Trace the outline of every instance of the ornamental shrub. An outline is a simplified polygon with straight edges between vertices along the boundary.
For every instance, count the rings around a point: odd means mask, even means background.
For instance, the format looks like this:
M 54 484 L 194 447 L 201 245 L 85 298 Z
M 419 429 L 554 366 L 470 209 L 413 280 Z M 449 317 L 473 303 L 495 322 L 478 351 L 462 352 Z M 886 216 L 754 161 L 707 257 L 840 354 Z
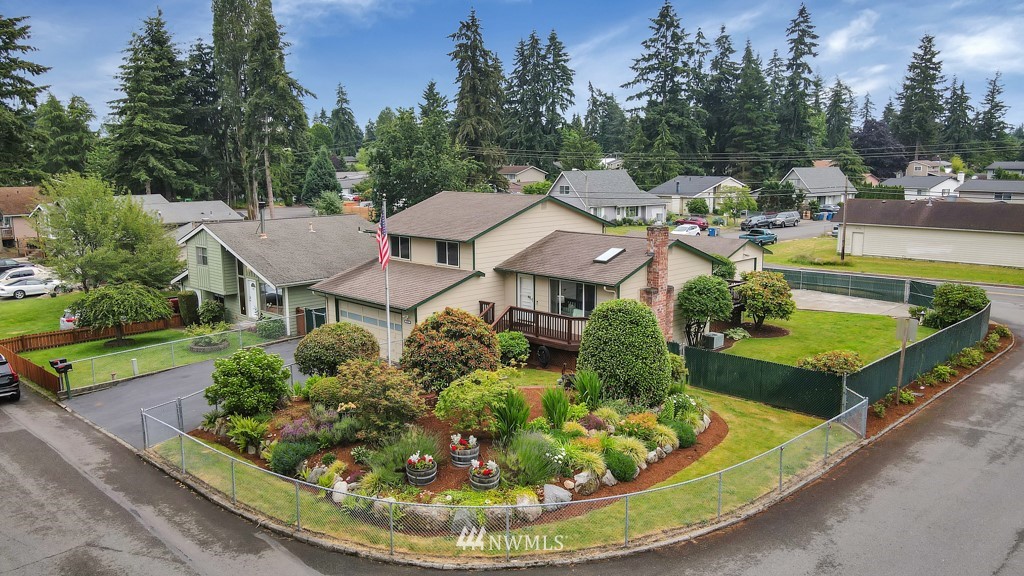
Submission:
M 954 367 L 969 368 L 979 365 L 984 361 L 984 355 L 979 349 L 971 347 L 963 349 L 953 357 L 950 362 Z
M 670 353 L 669 356 L 671 381 L 674 383 L 684 383 L 688 375 L 688 371 L 685 365 L 685 360 L 681 355 Z
M 226 309 L 223 303 L 208 297 L 199 307 L 197 312 L 199 323 L 206 325 L 215 325 L 225 321 L 226 317 Z
M 744 274 L 743 278 L 745 283 L 735 289 L 744 301 L 745 311 L 752 319 L 755 327 L 760 328 L 766 319 L 789 319 L 796 309 L 792 296 L 791 288 L 781 273 L 765 271 L 755 271 Z
M 256 332 L 259 337 L 264 340 L 274 340 L 282 338 L 286 333 L 286 328 L 284 320 L 280 318 L 275 318 L 267 316 L 261 313 L 259 319 L 256 324 Z
M 984 289 L 979 287 L 952 283 L 945 283 L 935 289 L 932 305 L 935 314 L 926 316 L 926 325 L 936 328 L 944 328 L 965 319 L 982 310 L 990 303 Z
M 289 372 L 280 356 L 268 353 L 261 348 L 255 347 L 236 351 L 229 357 L 215 360 L 213 375 L 213 385 L 207 388 L 204 395 L 210 405 L 219 404 L 226 414 L 250 416 L 271 411 L 278 400 L 288 394 L 287 382 L 290 376 Z
M 564 458 L 564 451 L 542 433 L 532 432 L 525 432 L 516 435 L 507 443 L 507 447 L 496 455 L 500 462 L 502 471 L 510 481 L 519 486 L 535 486 L 547 482 L 558 473 L 562 466 Z
M 196 293 L 191 291 L 183 291 L 177 295 L 179 306 L 179 312 L 184 326 L 189 326 L 199 322 L 198 309 L 198 297 Z
M 1006 338 L 1011 337 L 1012 333 L 1007 326 L 1000 324 L 996 324 L 993 328 L 993 332 L 997 334 L 1001 338 Z
M 325 377 L 318 378 L 308 390 L 308 399 L 312 404 L 335 408 L 344 402 L 341 383 L 337 377 Z
M 376 360 L 380 355 L 380 348 L 377 338 L 366 329 L 348 322 L 339 322 L 321 326 L 311 331 L 302 338 L 296 348 L 294 355 L 296 363 L 303 374 L 316 374 L 331 376 L 337 374 L 338 365 L 353 359 Z
M 679 444 L 678 445 L 679 448 L 687 448 L 693 446 L 696 441 L 696 434 L 694 428 L 687 422 L 679 420 L 674 420 L 669 422 L 668 427 L 674 431 L 678 439 Z
M 945 383 L 949 382 L 959 373 L 952 367 L 945 364 L 941 364 L 934 367 L 931 372 L 933 374 L 937 381 Z
M 459 432 L 481 431 L 490 429 L 494 422 L 493 413 L 495 406 L 503 401 L 507 393 L 515 387 L 507 379 L 508 374 L 507 370 L 492 371 L 478 370 L 453 382 L 439 394 L 434 413 L 440 420 L 450 422 L 454 431 Z
M 691 279 L 682 285 L 678 293 L 676 303 L 676 308 L 678 315 L 685 320 L 685 331 L 688 345 L 697 346 L 707 323 L 713 320 L 729 320 L 733 310 L 733 301 L 726 281 L 714 276 L 702 275 Z
M 729 259 L 718 255 L 713 255 L 714 261 L 712 265 L 712 275 L 727 281 L 735 280 L 736 270 L 735 263 Z
M 402 367 L 409 371 L 420 385 L 427 390 L 440 391 L 459 378 L 478 370 L 497 370 L 500 358 L 498 340 L 492 328 L 480 318 L 462 310 L 448 308 L 433 315 L 415 326 L 406 340 L 402 361 Z
M 859 370 L 864 365 L 863 361 L 857 352 L 845 350 L 833 350 L 800 359 L 797 364 L 798 367 L 818 371 L 831 373 L 841 375 L 845 375 L 853 373 Z
M 597 373 L 604 384 L 605 396 L 615 398 L 628 398 L 631 402 L 648 406 L 660 404 L 666 395 L 671 377 L 671 371 L 665 338 L 651 309 L 638 301 L 629 299 L 618 299 L 599 304 L 593 311 L 583 331 L 577 363 L 578 370 L 591 370 Z
M 511 331 L 504 331 L 497 334 L 501 359 L 501 364 L 508 366 L 525 364 L 529 356 L 530 350 L 529 342 L 521 332 Z
M 570 402 L 563 388 L 559 387 L 554 387 L 544 391 L 541 398 L 541 402 L 544 414 L 553 429 L 559 430 L 567 420 Z
M 402 371 L 378 361 L 358 360 L 351 360 L 338 366 L 338 378 L 342 385 L 341 402 L 352 402 L 356 404 L 356 412 L 363 426 L 356 436 L 360 439 L 375 442 L 379 442 L 395 431 L 416 420 L 425 410 L 425 404 L 419 395 L 420 391 L 414 382 Z
M 273 449 L 270 453 L 269 466 L 270 470 L 278 474 L 286 476 L 294 476 L 300 464 L 305 460 L 316 452 L 318 448 L 317 443 L 313 441 L 292 442 L 284 441 L 280 441 L 275 444 Z
M 625 454 L 614 449 L 610 449 L 605 452 L 604 457 L 608 470 L 610 470 L 615 479 L 621 482 L 626 482 L 631 481 L 637 476 L 638 468 L 634 460 Z

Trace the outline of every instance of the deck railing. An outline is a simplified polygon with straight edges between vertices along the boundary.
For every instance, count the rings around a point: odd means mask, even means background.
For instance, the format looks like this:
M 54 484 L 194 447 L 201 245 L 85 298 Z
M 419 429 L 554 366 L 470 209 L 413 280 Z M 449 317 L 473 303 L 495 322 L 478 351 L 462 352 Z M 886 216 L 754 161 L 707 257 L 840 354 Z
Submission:
M 510 306 L 494 321 L 493 326 L 497 332 L 508 330 L 522 332 L 527 338 L 536 343 L 556 344 L 563 344 L 572 347 L 578 346 L 587 321 L 586 317 L 572 317 L 512 306 Z

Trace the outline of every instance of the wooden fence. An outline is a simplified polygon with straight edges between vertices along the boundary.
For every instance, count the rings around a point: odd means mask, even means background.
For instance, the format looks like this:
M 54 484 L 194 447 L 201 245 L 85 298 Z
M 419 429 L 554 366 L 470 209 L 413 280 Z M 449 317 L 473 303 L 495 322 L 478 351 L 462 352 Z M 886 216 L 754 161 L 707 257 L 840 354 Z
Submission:
M 71 330 L 57 331 L 19 336 L 0 340 L 0 346 L 15 353 L 59 347 L 84 342 L 114 338 L 116 334 L 115 328 L 108 328 L 97 330 L 92 330 L 88 328 L 78 328 Z M 180 315 L 176 314 L 167 319 L 149 322 L 134 323 L 124 326 L 125 335 L 132 335 L 159 330 L 182 327 L 183 323 Z
M 38 385 L 55 394 L 61 393 L 61 384 L 58 376 L 18 355 L 15 351 L 3 345 L 0 345 L 0 352 L 19 375 L 30 380 Z

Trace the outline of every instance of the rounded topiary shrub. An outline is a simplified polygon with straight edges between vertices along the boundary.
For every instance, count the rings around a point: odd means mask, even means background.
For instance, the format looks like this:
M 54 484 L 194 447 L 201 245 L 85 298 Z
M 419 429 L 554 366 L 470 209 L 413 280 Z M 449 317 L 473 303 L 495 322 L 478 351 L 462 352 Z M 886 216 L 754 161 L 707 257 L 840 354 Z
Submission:
M 339 365 L 337 378 L 341 385 L 341 402 L 353 402 L 356 406 L 354 410 L 363 427 L 357 434 L 357 438 L 374 443 L 380 443 L 421 416 L 426 408 L 417 386 L 403 371 L 376 360 L 372 361 L 357 359 Z
M 847 375 L 856 372 L 862 368 L 864 363 L 858 352 L 846 350 L 833 350 L 800 359 L 797 364 L 797 367 L 840 375 Z
M 314 405 L 319 404 L 327 408 L 334 408 L 343 403 L 342 386 L 337 377 L 328 377 L 317 380 L 310 388 L 308 394 L 310 403 Z
M 502 365 L 525 364 L 529 356 L 530 350 L 530 346 L 528 340 L 521 332 L 513 331 L 504 331 L 497 334 Z
M 476 370 L 492 371 L 498 369 L 500 357 L 498 339 L 492 328 L 479 317 L 459 309 L 447 308 L 434 314 L 415 326 L 406 340 L 401 363 L 426 390 L 441 391 L 455 380 Z
M 604 453 L 605 463 L 615 479 L 621 482 L 626 482 L 631 481 L 637 476 L 638 470 L 637 465 L 631 457 L 615 449 L 609 449 Z
M 667 394 L 671 378 L 671 371 L 665 338 L 651 309 L 638 301 L 627 299 L 620 299 L 602 303 L 594 309 L 582 334 L 576 370 L 594 370 L 604 383 L 607 395 L 612 398 L 625 398 L 636 404 L 651 406 L 659 405 Z
M 934 328 L 944 328 L 961 321 L 984 309 L 990 302 L 984 289 L 974 286 L 951 283 L 945 283 L 935 289 L 932 305 L 934 312 L 925 316 L 925 325 Z
M 376 337 L 364 328 L 348 322 L 339 322 L 318 327 L 304 336 L 297 346 L 294 355 L 295 361 L 301 371 L 305 374 L 335 375 L 339 364 L 355 359 L 376 360 L 380 355 L 380 347 Z
M 239 350 L 229 357 L 215 360 L 212 378 L 213 384 L 205 390 L 204 395 L 210 405 L 219 405 L 226 414 L 249 416 L 270 412 L 278 401 L 288 394 L 287 383 L 290 375 L 279 355 L 269 353 L 261 348 L 254 347 Z

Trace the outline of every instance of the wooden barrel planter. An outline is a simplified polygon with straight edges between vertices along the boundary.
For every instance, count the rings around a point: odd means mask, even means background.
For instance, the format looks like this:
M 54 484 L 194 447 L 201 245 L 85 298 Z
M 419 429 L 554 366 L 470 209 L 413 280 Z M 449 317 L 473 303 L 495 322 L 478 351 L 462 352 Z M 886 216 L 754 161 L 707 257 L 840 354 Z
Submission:
M 430 468 L 424 469 L 415 469 L 406 464 L 406 476 L 409 483 L 414 486 L 426 486 L 433 482 L 437 476 L 437 465 L 435 461 Z
M 450 449 L 451 461 L 452 466 L 459 468 L 469 468 L 471 465 L 471 461 L 479 458 L 480 446 L 477 445 L 472 447 L 459 450 Z
M 500 470 L 495 470 L 493 475 L 485 476 L 470 472 L 470 482 L 472 489 L 480 491 L 485 491 L 495 489 L 499 485 L 500 479 Z

